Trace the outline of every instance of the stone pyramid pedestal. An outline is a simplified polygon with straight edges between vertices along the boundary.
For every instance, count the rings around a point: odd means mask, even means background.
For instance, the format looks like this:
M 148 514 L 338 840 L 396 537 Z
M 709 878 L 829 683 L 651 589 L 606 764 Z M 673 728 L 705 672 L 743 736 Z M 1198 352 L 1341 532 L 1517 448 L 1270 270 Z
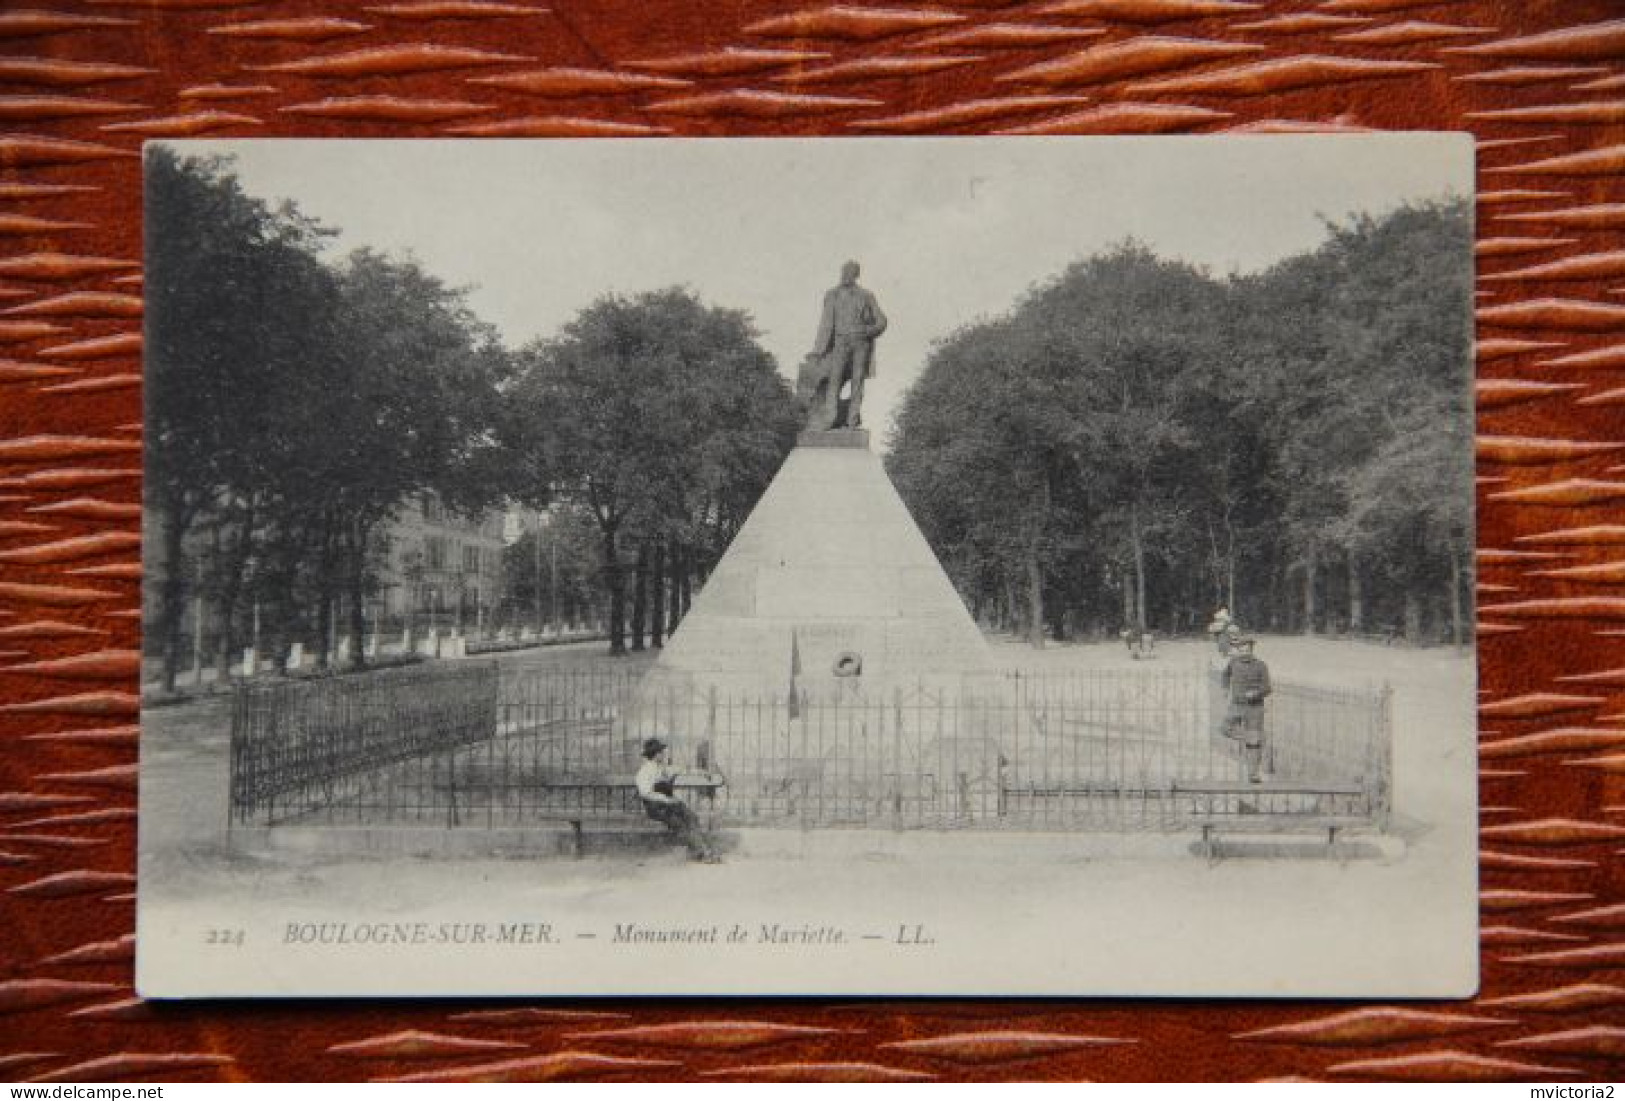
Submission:
M 805 433 L 702 588 L 654 669 L 658 677 L 682 677 L 702 692 L 713 687 L 730 696 L 787 696 L 793 689 L 812 701 L 861 688 L 867 697 L 899 687 L 960 682 L 965 675 L 992 672 L 991 654 L 976 624 L 868 444 L 868 433 L 858 429 Z
M 860 430 L 804 434 L 718 564 L 623 716 L 628 744 L 655 733 L 671 744 L 678 763 L 721 767 L 728 775 L 728 808 L 740 820 L 762 822 L 807 816 L 851 822 L 883 821 L 906 805 L 958 818 L 994 813 L 1003 758 L 1001 727 L 1011 705 L 984 639 Z

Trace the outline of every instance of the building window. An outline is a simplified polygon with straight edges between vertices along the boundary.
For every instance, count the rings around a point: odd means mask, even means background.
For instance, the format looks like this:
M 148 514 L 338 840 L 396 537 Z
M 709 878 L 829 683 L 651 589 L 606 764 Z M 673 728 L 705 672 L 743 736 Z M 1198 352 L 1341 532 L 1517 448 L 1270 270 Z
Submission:
M 462 561 L 464 573 L 477 573 L 480 569 L 480 547 L 470 545 L 463 548 Z
M 426 539 L 426 555 L 428 568 L 434 570 L 442 570 L 446 568 L 447 550 L 445 537 L 431 536 Z

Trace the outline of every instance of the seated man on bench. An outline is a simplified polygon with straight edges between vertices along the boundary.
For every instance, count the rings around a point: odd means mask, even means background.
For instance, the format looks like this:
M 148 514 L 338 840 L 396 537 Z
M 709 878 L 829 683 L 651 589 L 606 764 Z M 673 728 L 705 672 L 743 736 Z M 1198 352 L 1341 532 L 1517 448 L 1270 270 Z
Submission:
M 675 795 L 675 772 L 669 766 L 667 759 L 667 744 L 657 737 L 645 739 L 642 750 L 643 761 L 636 775 L 636 789 L 647 815 L 665 825 L 688 849 L 695 860 L 707 863 L 720 863 L 720 858 L 712 840 L 700 824 L 698 818 L 690 807 Z

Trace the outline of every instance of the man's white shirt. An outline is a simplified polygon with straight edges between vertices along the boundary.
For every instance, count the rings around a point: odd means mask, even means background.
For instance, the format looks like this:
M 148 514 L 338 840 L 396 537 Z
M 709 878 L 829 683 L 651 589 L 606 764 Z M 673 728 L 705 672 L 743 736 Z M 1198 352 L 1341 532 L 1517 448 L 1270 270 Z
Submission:
M 658 792 L 655 788 L 656 784 L 669 778 L 670 774 L 666 767 L 656 758 L 648 758 L 643 761 L 636 775 L 635 783 L 640 799 L 657 802 L 675 802 L 674 797 Z

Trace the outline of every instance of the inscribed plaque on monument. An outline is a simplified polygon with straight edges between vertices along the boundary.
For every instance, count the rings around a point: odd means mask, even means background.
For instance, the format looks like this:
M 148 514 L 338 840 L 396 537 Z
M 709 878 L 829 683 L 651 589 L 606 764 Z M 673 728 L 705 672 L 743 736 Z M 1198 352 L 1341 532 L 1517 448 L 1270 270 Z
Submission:
M 1069 995 L 1467 997 L 1477 985 L 1472 403 L 1472 144 L 1461 134 L 1367 134 L 1179 138 L 155 142 L 147 148 L 146 470 L 138 987 L 148 997 L 364 995 Z

